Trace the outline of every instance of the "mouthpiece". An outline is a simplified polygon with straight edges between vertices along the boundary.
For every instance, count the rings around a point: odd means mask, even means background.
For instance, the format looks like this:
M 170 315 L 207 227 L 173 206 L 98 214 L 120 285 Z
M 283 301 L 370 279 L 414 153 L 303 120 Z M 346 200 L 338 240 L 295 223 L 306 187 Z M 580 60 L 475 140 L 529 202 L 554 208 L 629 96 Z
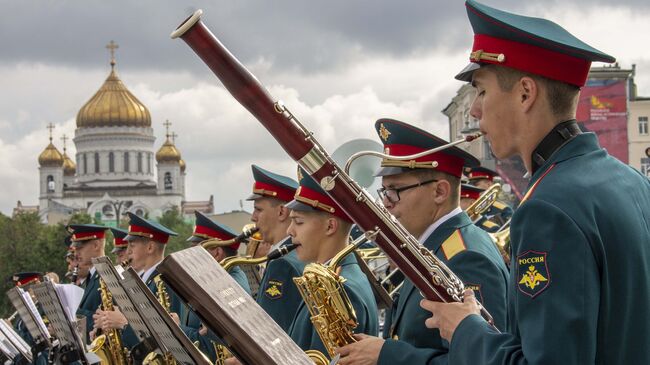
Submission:
M 468 134 L 465 138 L 465 142 L 472 142 L 474 140 L 479 138 L 483 136 L 483 133 L 480 132 L 475 134 L 469 135 Z

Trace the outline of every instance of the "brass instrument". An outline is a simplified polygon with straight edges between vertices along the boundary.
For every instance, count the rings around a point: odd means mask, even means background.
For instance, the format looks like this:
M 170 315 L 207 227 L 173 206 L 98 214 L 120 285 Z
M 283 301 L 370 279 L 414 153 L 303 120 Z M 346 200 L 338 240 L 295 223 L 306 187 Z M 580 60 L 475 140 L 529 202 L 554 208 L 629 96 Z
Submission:
M 490 233 L 491 238 L 493 239 L 507 267 L 510 267 L 511 258 L 510 251 L 510 224 L 511 220 L 508 220 L 504 225 L 500 227 L 498 231 L 494 233 Z
M 255 229 L 255 232 L 249 237 L 248 242 L 246 248 L 246 256 L 254 257 L 260 244 L 263 240 L 263 236 L 256 227 L 257 226 L 253 223 L 244 226 L 242 229 L 243 233 L 248 230 Z
M 479 198 L 470 205 L 466 210 L 466 212 L 474 224 L 481 219 L 482 215 L 497 201 L 498 196 L 501 191 L 501 184 L 494 184 L 484 191 Z M 508 268 L 510 265 L 510 239 L 509 235 L 510 229 L 510 221 L 508 221 L 495 233 L 488 233 L 495 243 L 495 245 Z
M 497 200 L 498 195 L 501 191 L 501 184 L 493 184 L 480 195 L 465 211 L 472 221 L 472 222 L 476 223 L 482 216 Z
M 229 240 L 211 239 L 206 240 L 200 243 L 205 249 L 209 249 L 217 247 L 222 247 L 229 246 L 235 243 L 244 241 L 250 237 L 254 234 L 260 230 L 254 225 L 246 225 L 242 233 L 236 237 Z
M 353 336 L 353 331 L 358 324 L 354 308 L 343 286 L 346 279 L 338 275 L 337 270 L 340 263 L 346 256 L 354 251 L 367 237 L 362 236 L 336 254 L 327 266 L 317 263 L 308 264 L 305 268 L 302 276 L 293 279 L 310 313 L 313 326 L 321 339 L 331 358 L 335 356 L 336 349 L 356 341 Z
M 294 250 L 298 245 L 294 244 L 290 244 L 278 248 L 271 252 L 266 256 L 258 258 L 235 256 L 231 256 L 224 259 L 219 264 L 228 272 L 233 266 L 244 265 L 255 265 L 263 263 L 272 260 L 276 259 L 285 255 Z
M 144 359 L 142 363 L 144 365 L 176 365 L 176 361 L 170 352 L 166 352 L 162 354 L 155 352 L 150 352 Z M 153 279 L 157 289 L 157 297 L 158 301 L 163 308 L 169 313 L 171 309 L 171 304 L 170 299 L 165 286 L 164 282 L 159 275 Z
M 127 365 L 131 363 L 127 347 L 122 346 L 121 331 L 117 329 L 111 329 L 96 337 L 90 345 L 90 351 L 100 357 L 102 364 L 115 365 Z M 100 279 L 101 306 L 104 311 L 114 311 L 112 295 L 108 289 L 104 281 Z

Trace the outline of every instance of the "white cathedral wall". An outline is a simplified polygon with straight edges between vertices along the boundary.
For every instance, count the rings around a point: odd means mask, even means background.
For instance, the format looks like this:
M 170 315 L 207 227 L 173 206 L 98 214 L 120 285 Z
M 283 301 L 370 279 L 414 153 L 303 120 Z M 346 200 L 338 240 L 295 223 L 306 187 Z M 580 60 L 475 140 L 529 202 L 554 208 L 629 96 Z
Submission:
M 152 128 L 122 127 L 102 127 L 100 128 L 78 128 L 75 132 L 74 142 L 76 146 L 77 172 L 77 181 L 82 182 L 89 182 L 95 180 L 122 180 L 126 179 L 144 181 L 154 181 L 153 155 L 153 146 L 155 139 Z M 114 164 L 113 172 L 110 172 L 109 163 L 109 154 L 113 152 Z M 99 154 L 99 172 L 96 172 L 95 153 Z M 129 171 L 125 171 L 125 155 L 128 151 L 128 159 Z M 141 169 L 139 170 L 138 160 L 139 152 L 143 155 Z

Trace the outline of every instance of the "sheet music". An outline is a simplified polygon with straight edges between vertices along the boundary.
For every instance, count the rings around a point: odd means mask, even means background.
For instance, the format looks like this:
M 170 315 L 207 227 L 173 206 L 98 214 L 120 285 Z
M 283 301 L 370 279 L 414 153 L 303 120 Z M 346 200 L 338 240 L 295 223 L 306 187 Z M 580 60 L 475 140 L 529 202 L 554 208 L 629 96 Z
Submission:
M 32 360 L 31 352 L 31 348 L 14 330 L 6 321 L 0 319 L 0 330 L 4 335 L 22 355 L 31 362 Z
M 49 330 L 45 324 L 42 317 L 39 312 L 30 294 L 21 288 L 17 288 L 22 296 L 23 302 L 26 306 L 26 308 L 31 312 L 32 316 L 35 321 L 41 333 L 48 339 L 50 338 Z
M 8 357 L 12 360 L 18 355 L 19 355 L 19 351 L 18 351 L 4 334 L 4 333 L 0 332 L 0 351 L 1 351 Z
M 76 319 L 76 313 L 79 306 L 84 293 L 83 289 L 73 284 L 54 284 L 54 287 L 60 299 L 61 303 L 70 322 L 74 322 Z

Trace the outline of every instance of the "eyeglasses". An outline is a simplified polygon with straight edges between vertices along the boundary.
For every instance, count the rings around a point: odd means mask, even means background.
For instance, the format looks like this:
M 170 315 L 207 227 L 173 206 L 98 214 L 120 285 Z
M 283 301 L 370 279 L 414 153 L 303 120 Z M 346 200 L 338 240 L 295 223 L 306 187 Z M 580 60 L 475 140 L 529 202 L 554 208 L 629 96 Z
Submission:
M 377 190 L 378 195 L 382 200 L 386 199 L 393 203 L 400 201 L 400 192 L 406 191 L 406 190 L 414 188 L 425 185 L 430 183 L 439 181 L 437 178 L 429 180 L 406 186 L 398 188 L 387 188 L 383 187 Z

